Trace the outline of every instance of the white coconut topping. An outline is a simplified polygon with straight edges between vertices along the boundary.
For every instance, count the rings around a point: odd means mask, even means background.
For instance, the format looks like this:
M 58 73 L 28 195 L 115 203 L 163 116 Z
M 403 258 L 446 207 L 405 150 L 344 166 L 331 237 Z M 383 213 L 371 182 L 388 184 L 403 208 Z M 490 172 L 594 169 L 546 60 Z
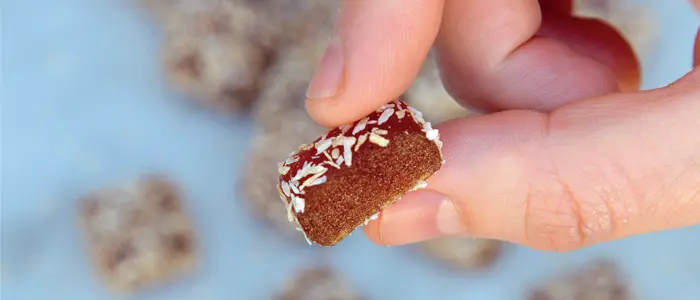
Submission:
M 433 129 L 430 123 L 424 120 L 421 112 L 399 101 L 395 101 L 381 106 L 375 113 L 354 123 L 341 126 L 338 131 L 329 131 L 314 143 L 302 145 L 278 166 L 279 175 L 290 179 L 280 181 L 278 188 L 280 192 L 280 197 L 285 204 L 288 214 L 288 220 L 296 225 L 297 230 L 301 231 L 309 244 L 312 244 L 299 223 L 297 216 L 305 211 L 307 204 L 303 196 L 307 188 L 322 185 L 328 181 L 326 165 L 339 169 L 353 167 L 353 155 L 362 149 L 361 146 L 368 142 L 383 147 L 390 146 L 391 140 L 385 136 L 390 134 L 391 126 L 386 125 L 394 115 L 399 120 L 403 120 L 408 113 L 425 134 L 426 139 L 434 142 L 441 149 L 442 145 L 438 129 Z M 292 164 L 299 163 L 300 158 L 299 151 L 307 151 L 315 148 L 315 154 L 300 167 L 296 166 L 296 174 L 288 174 L 293 169 Z M 427 187 L 427 182 L 420 179 L 412 189 L 413 190 Z M 364 225 L 379 217 L 379 212 L 365 220 Z M 333 132 L 338 133 L 333 136 L 328 135 Z

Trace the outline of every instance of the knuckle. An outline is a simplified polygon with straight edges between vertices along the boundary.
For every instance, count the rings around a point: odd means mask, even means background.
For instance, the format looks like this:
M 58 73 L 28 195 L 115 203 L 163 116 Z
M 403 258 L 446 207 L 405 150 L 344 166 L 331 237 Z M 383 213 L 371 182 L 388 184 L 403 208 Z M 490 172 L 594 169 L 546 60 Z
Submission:
M 556 186 L 546 189 L 555 192 L 544 193 L 537 196 L 530 196 L 527 200 L 525 217 L 526 227 L 526 242 L 533 247 L 549 251 L 566 252 L 576 250 L 595 243 L 602 236 L 608 235 L 612 228 L 612 214 L 608 204 L 607 198 L 595 193 L 585 193 L 571 189 L 565 181 L 557 180 Z
M 540 181 L 533 182 L 530 186 L 525 204 L 525 241 L 529 246 L 543 250 L 564 252 L 576 250 L 595 243 L 611 235 L 612 227 L 614 223 L 612 205 L 615 195 L 615 191 L 611 189 L 601 192 L 588 188 L 591 185 L 577 184 L 586 181 L 574 180 L 581 177 L 581 173 L 567 167 L 575 165 L 563 163 L 571 158 L 567 156 L 564 161 L 553 153 L 544 156 L 549 167 Z M 542 133 L 545 140 L 554 133 L 553 116 L 549 115 L 545 120 Z M 546 150 L 551 148 L 544 146 Z

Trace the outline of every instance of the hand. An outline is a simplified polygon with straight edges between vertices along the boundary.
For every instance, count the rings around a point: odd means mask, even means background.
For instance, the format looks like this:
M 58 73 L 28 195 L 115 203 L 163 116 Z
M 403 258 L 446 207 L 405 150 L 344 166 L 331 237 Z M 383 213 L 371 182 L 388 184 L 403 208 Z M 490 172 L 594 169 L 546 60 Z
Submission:
M 544 250 L 564 251 L 644 233 L 700 224 L 700 70 L 695 70 L 666 88 L 639 92 L 640 68 L 631 48 L 616 31 L 598 20 L 572 18 L 570 1 L 501 0 L 481 1 L 442 0 L 343 0 L 337 42 L 330 46 L 308 91 L 307 109 L 313 118 L 328 128 L 356 120 L 403 93 L 413 81 L 433 42 L 447 90 L 459 101 L 486 114 L 440 124 L 446 163 L 429 181 L 428 189 L 410 193 L 384 211 L 379 219 L 363 228 L 370 240 L 383 245 L 398 245 L 455 235 L 505 240 Z M 695 47 L 696 63 L 700 61 L 700 44 Z

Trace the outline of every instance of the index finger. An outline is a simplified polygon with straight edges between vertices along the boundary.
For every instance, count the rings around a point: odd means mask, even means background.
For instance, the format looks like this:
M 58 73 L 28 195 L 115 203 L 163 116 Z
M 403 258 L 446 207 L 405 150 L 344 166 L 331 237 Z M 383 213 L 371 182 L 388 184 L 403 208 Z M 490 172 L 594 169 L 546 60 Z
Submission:
M 395 99 L 407 89 L 418 72 L 433 43 L 439 29 L 444 0 L 342 0 L 338 26 L 337 40 L 330 45 L 318 68 L 307 93 L 307 110 L 313 119 L 324 126 L 333 127 L 359 119 L 383 104 Z

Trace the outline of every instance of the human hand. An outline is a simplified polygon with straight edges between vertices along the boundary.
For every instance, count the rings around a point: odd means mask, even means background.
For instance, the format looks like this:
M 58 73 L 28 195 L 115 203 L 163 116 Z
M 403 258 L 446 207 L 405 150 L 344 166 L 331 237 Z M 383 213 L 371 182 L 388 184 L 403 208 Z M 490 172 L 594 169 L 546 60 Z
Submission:
M 570 17 L 571 1 L 500 0 L 484 1 L 440 0 L 343 0 L 336 44 L 331 45 L 310 87 L 307 104 L 308 113 L 319 123 L 330 127 L 353 121 L 402 94 L 414 79 L 433 42 L 446 87 L 457 100 L 486 114 L 439 124 L 447 164 L 429 180 L 428 189 L 410 193 L 382 213 L 380 218 L 363 228 L 370 240 L 382 245 L 398 245 L 455 235 L 506 240 L 542 250 L 568 251 L 597 243 L 644 233 L 700 224 L 700 70 L 696 69 L 668 87 L 639 92 L 640 68 L 631 48 L 617 32 L 600 21 Z M 700 63 L 700 45 L 695 45 L 695 60 Z

